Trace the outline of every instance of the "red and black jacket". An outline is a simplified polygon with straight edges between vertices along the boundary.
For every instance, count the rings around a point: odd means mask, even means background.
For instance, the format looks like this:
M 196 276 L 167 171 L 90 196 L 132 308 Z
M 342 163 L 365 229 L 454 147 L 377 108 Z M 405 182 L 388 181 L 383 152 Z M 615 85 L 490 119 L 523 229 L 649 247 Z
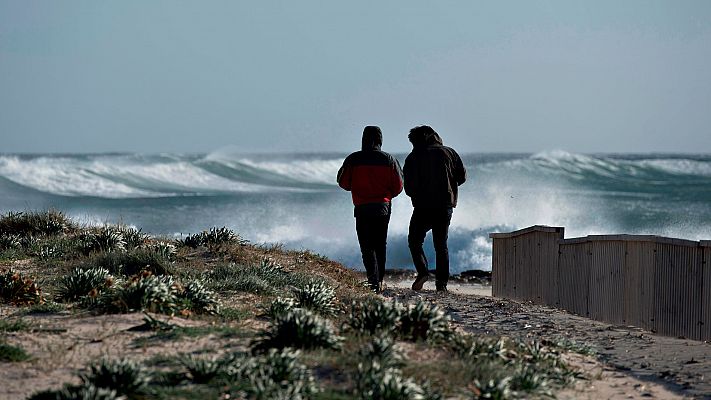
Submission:
M 363 150 L 350 154 L 345 160 L 338 173 L 337 179 L 340 187 L 352 193 L 352 199 L 355 206 L 355 215 L 390 215 L 390 200 L 400 194 L 403 189 L 402 171 L 397 160 L 389 154 L 380 150 L 383 137 L 375 133 L 371 135 L 363 133 Z

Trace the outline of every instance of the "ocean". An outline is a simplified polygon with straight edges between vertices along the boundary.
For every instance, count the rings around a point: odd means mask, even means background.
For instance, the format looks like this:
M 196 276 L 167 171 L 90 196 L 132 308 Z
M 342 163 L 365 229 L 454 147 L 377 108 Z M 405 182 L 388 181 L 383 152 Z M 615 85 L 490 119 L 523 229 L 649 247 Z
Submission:
M 86 224 L 123 223 L 135 226 L 150 234 L 177 237 L 209 228 L 227 226 L 252 243 L 281 243 L 285 248 L 308 249 L 358 269 L 362 269 L 355 231 L 350 194 L 336 186 L 336 173 L 346 155 L 334 153 L 241 155 L 218 151 L 210 154 L 116 154 L 0 155 L 0 212 L 57 209 Z M 491 243 L 488 233 L 509 231 L 537 224 L 566 227 L 566 237 L 594 234 L 651 234 L 696 240 L 711 239 L 711 154 L 577 154 L 559 151 L 531 154 L 461 154 L 469 175 L 468 180 L 460 189 L 459 204 L 454 213 L 449 240 L 452 272 L 491 268 Z M 413 268 L 407 245 L 407 229 L 412 207 L 404 193 L 394 199 L 388 245 L 388 268 Z M 426 244 L 428 259 L 435 261 L 429 234 Z M 395 154 L 402 164 L 407 154 Z

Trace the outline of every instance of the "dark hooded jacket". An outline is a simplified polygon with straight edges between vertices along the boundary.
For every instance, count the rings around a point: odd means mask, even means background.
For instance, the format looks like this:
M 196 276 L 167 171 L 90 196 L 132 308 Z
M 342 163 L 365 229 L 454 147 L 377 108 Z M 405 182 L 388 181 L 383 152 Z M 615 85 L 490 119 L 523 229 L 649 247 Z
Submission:
M 389 154 L 381 150 L 382 140 L 382 133 L 378 127 L 366 127 L 363 133 L 362 142 L 362 150 L 351 154 L 346 158 L 338 173 L 337 180 L 340 187 L 352 193 L 352 199 L 355 206 L 355 215 L 390 215 L 390 200 L 400 194 L 403 188 L 402 172 L 399 164 L 396 159 Z
M 458 187 L 466 181 L 466 171 L 459 155 L 453 149 L 443 145 L 442 139 L 434 130 L 428 127 L 421 127 L 413 130 L 409 136 L 409 140 L 413 145 L 413 149 L 406 159 L 404 167 L 404 188 L 406 193 L 411 199 L 414 207 L 434 208 L 457 207 Z

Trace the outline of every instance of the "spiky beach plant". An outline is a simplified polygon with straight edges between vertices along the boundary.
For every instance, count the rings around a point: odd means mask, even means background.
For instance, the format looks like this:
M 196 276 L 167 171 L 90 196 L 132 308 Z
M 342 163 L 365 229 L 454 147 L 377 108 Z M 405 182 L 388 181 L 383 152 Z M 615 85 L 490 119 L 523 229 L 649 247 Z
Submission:
M 145 311 L 168 314 L 174 313 L 177 309 L 178 299 L 177 294 L 180 290 L 171 276 L 154 276 L 147 273 L 146 274 L 135 276 L 124 285 L 100 297 L 98 303 L 99 306 L 110 312 L 122 312 Z
M 89 373 L 80 374 L 81 381 L 86 385 L 92 385 L 96 387 L 115 390 L 118 394 L 131 396 L 141 393 L 146 387 L 150 381 L 150 376 L 146 370 L 138 363 L 129 359 L 111 360 L 102 359 L 98 364 L 91 365 Z
M 0 301 L 8 302 L 14 304 L 38 304 L 43 302 L 41 291 L 35 282 L 30 278 L 24 276 L 20 273 L 11 269 L 6 271 L 0 271 Z
M 138 248 L 124 252 L 105 252 L 96 254 L 89 258 L 82 264 L 85 268 L 92 267 L 103 267 L 116 276 L 123 275 L 131 276 L 145 271 L 149 271 L 154 275 L 167 275 L 171 274 L 172 268 L 171 262 L 163 257 L 159 254 L 151 250 Z
M 20 236 L 43 235 L 56 235 L 76 229 L 76 225 L 73 223 L 61 212 L 53 210 L 39 212 L 10 212 L 4 216 L 0 217 L 0 235 L 5 234 L 12 234 Z
M 506 377 L 497 380 L 491 379 L 482 383 L 478 380 L 474 380 L 472 388 L 474 399 L 506 400 L 512 398 L 514 394 L 510 387 L 511 381 L 511 377 Z
M 95 290 L 94 297 L 113 285 L 113 278 L 107 269 L 100 267 L 86 269 L 76 268 L 59 280 L 57 291 L 57 300 L 73 301 L 88 295 Z
M 444 339 L 450 335 L 452 331 L 449 326 L 450 318 L 436 305 L 419 300 L 414 304 L 407 306 L 400 314 L 399 332 L 403 338 L 415 341 L 420 340 L 439 340 Z
M 6 233 L 0 234 L 0 250 L 17 249 L 22 247 L 22 243 L 21 236 L 16 234 Z
M 195 248 L 202 246 L 217 246 L 227 244 L 236 244 L 243 245 L 249 243 L 231 230 L 225 227 L 220 228 L 214 227 L 210 229 L 196 234 L 188 235 L 184 239 L 179 239 L 175 242 L 180 246 Z
M 210 357 L 204 356 L 198 356 L 191 354 L 186 355 L 182 355 L 179 360 L 188 372 L 188 377 L 193 383 L 202 384 L 208 383 L 212 380 L 220 375 L 225 367 L 225 360 L 215 356 Z
M 134 227 L 122 224 L 117 225 L 113 225 L 109 226 L 111 230 L 120 233 L 125 243 L 126 248 L 129 249 L 136 248 L 142 246 L 149 238 L 149 236 L 143 233 L 141 230 Z
M 234 263 L 218 265 L 210 271 L 205 274 L 205 278 L 209 287 L 217 291 L 236 291 L 249 292 L 259 294 L 275 294 L 277 291 L 290 283 L 290 274 L 286 273 L 281 266 L 268 259 L 263 259 L 260 264 L 247 266 L 238 265 Z
M 386 334 L 383 334 L 373 337 L 371 341 L 363 348 L 359 351 L 359 355 L 365 360 L 370 360 L 378 362 L 383 368 L 399 368 L 403 365 L 404 357 L 395 346 L 395 342 L 393 338 Z
M 337 335 L 328 320 L 318 316 L 305 309 L 295 308 L 275 317 L 270 329 L 263 331 L 260 339 L 255 343 L 254 350 L 258 352 L 267 350 L 271 348 L 284 348 L 288 347 L 304 349 L 323 348 L 330 348 L 335 349 L 339 348 L 342 338 Z
M 126 242 L 121 232 L 109 226 L 99 228 L 82 232 L 78 237 L 78 240 L 83 253 L 87 255 L 93 252 L 107 251 L 118 252 L 122 252 L 126 250 Z
M 297 288 L 294 292 L 295 299 L 299 307 L 306 308 L 321 315 L 328 316 L 335 315 L 338 309 L 335 303 L 336 299 L 335 292 L 333 288 L 324 282 L 319 281 L 317 282 L 310 283 L 301 288 Z
M 119 396 L 115 390 L 104 388 L 100 388 L 90 384 L 84 384 L 80 385 L 66 385 L 62 389 L 42 391 L 34 394 L 26 400 L 126 400 L 125 396 Z
M 396 368 L 389 368 L 384 366 L 375 360 L 370 360 L 359 364 L 356 376 L 356 394 L 360 400 L 424 400 L 423 389 L 411 379 L 403 377 L 400 370 Z
M 292 298 L 286 298 L 278 297 L 269 303 L 270 304 L 266 311 L 266 315 L 273 319 L 286 313 L 292 309 L 296 307 L 296 301 Z
M 457 356 L 463 359 L 468 359 L 481 360 L 483 359 L 507 361 L 516 355 L 508 348 L 508 343 L 507 339 L 503 337 L 498 339 L 487 337 L 483 337 L 472 335 L 454 334 L 448 344 Z
M 271 349 L 264 355 L 251 360 L 244 369 L 244 374 L 251 385 L 249 392 L 257 399 L 290 399 L 297 400 L 310 398 L 319 391 L 314 379 L 307 367 L 299 361 L 299 351 L 288 349 Z
M 176 256 L 177 252 L 176 246 L 171 243 L 162 241 L 156 241 L 158 242 L 149 243 L 141 245 L 141 248 L 155 253 L 167 260 L 174 260 Z
M 205 287 L 205 284 L 199 280 L 194 280 L 184 287 L 183 291 L 179 292 L 178 295 L 180 299 L 185 300 L 181 303 L 190 310 L 198 313 L 213 314 L 211 315 L 219 314 L 220 310 L 220 302 L 214 292 Z
M 373 334 L 380 332 L 391 332 L 395 330 L 399 322 L 400 314 L 405 308 L 395 301 L 387 302 L 379 298 L 372 297 L 364 301 L 352 302 L 351 309 L 349 317 L 346 321 L 346 326 L 350 329 L 358 333 Z

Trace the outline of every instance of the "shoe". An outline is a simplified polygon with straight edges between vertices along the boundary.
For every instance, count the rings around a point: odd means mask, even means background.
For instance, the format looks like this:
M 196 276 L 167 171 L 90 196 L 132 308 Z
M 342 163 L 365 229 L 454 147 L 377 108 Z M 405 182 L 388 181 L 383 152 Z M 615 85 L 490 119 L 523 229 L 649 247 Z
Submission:
M 444 293 L 448 292 L 448 290 L 446 286 L 437 286 L 436 289 L 437 292 Z
M 424 283 L 428 280 L 429 276 L 430 275 L 418 275 L 416 279 L 413 283 L 411 288 L 415 291 L 419 291 L 422 290 Z

